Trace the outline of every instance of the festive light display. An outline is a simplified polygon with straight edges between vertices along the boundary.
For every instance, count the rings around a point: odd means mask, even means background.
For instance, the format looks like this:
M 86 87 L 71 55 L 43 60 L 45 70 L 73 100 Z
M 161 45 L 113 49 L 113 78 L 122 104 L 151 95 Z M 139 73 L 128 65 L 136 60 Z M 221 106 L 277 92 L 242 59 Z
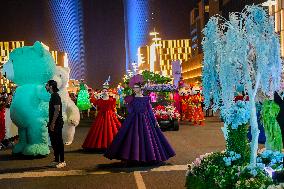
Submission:
M 125 14 L 124 18 L 125 28 L 125 38 L 126 60 L 126 70 L 129 70 L 131 68 L 131 64 L 133 61 L 138 62 L 137 51 L 138 47 L 147 44 L 149 36 L 148 34 L 150 30 L 150 13 L 149 9 L 150 9 L 149 1 L 147 0 L 124 0 L 124 10 Z
M 55 38 L 54 42 L 57 49 L 64 52 L 67 52 L 69 60 L 69 66 L 71 70 L 70 75 L 70 79 L 80 79 L 85 78 L 85 74 L 84 55 L 83 27 L 83 20 L 82 1 L 78 0 L 55 0 L 51 1 L 48 1 L 48 6 L 51 17 L 52 25 L 52 31 Z
M 77 106 L 79 109 L 80 110 L 87 110 L 91 108 L 91 106 L 89 98 L 89 94 L 86 88 L 84 83 L 80 83 L 80 90 L 78 94 L 77 105 Z

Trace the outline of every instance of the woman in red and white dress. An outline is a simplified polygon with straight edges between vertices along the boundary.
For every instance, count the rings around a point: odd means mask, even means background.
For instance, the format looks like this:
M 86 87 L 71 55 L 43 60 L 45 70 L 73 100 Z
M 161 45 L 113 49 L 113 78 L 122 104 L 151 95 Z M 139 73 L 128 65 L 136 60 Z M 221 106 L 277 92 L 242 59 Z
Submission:
M 116 112 L 116 99 L 109 96 L 108 91 L 108 87 L 104 85 L 104 89 L 102 91 L 101 98 L 100 98 L 93 102 L 93 105 L 98 107 L 97 108 L 98 113 L 94 121 L 82 146 L 83 149 L 92 150 L 98 150 L 105 149 L 110 145 L 118 131 L 121 126 L 121 124 L 118 119 L 117 116 L 118 116 Z

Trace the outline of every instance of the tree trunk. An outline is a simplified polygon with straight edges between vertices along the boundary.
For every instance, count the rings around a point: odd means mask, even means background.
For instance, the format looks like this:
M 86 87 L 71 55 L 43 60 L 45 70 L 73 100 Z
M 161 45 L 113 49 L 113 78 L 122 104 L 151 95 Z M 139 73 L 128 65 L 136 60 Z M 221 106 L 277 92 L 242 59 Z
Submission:
M 258 125 L 256 111 L 255 101 L 254 99 L 250 99 L 251 107 L 250 116 L 251 116 L 250 120 L 251 130 L 252 137 L 251 146 L 251 150 L 250 163 L 252 166 L 256 166 L 256 161 L 258 146 L 258 141 L 260 130 L 259 132 Z

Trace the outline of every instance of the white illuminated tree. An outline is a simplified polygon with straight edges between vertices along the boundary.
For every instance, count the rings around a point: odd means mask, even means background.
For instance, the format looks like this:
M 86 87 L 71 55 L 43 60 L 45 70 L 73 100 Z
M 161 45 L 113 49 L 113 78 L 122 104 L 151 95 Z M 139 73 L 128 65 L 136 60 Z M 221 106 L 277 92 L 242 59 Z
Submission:
M 274 22 L 272 18 L 269 18 L 264 9 L 259 6 L 253 5 L 251 6 L 246 6 L 244 10 L 240 13 L 231 13 L 228 21 L 218 16 L 210 18 L 204 30 L 203 48 L 204 54 L 203 81 L 203 89 L 206 107 L 208 107 L 212 98 L 214 102 L 214 111 L 220 108 L 223 113 L 226 124 L 242 124 L 248 118 L 251 126 L 252 136 L 250 161 L 251 165 L 255 166 L 258 146 L 258 140 L 259 132 L 256 113 L 255 100 L 259 91 L 269 95 L 280 88 L 281 69 L 280 46 L 278 37 L 274 30 Z M 243 86 L 249 97 L 249 101 L 247 111 L 250 112 L 248 117 L 245 111 L 237 115 L 230 114 L 231 110 L 235 105 L 234 98 L 236 90 L 239 85 Z

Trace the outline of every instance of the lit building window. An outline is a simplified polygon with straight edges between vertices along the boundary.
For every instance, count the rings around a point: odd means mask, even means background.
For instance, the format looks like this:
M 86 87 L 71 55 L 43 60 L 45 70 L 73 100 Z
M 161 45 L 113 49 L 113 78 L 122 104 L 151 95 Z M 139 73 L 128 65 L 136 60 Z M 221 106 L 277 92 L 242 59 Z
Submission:
M 205 8 L 205 12 L 209 13 L 209 5 L 206 5 Z
M 139 70 L 148 70 L 167 76 L 172 76 L 172 62 L 176 60 L 183 62 L 187 60 L 187 58 L 191 56 L 187 53 L 191 53 L 191 48 L 189 43 L 189 39 L 173 40 L 163 40 L 155 35 L 153 34 L 154 36 L 152 41 L 154 41 L 149 47 L 149 51 L 145 51 L 143 52 L 140 50 L 148 46 L 145 46 L 139 47 L 138 52 L 139 55 L 145 58 L 143 63 L 139 65 Z M 149 60 L 149 64 L 145 63 Z

